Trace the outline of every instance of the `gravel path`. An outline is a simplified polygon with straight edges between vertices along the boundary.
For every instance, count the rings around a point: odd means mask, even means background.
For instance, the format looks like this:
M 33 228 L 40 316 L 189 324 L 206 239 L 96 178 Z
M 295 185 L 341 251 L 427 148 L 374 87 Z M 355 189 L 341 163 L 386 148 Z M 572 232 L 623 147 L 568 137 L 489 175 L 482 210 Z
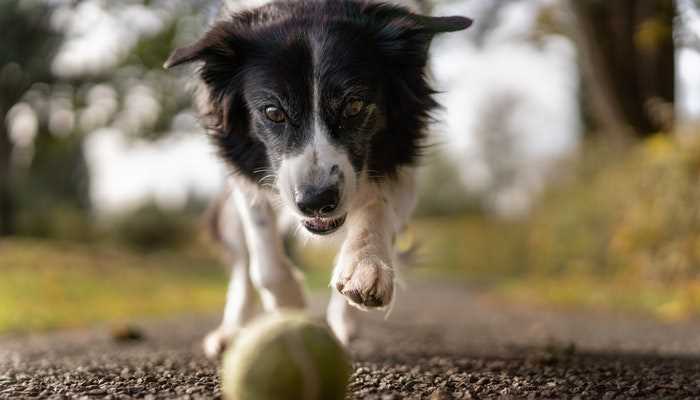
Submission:
M 386 321 L 380 314 L 363 314 L 365 328 L 351 349 L 356 362 L 348 399 L 429 399 L 530 398 L 535 399 L 700 398 L 700 323 L 664 324 L 649 320 L 611 315 L 558 312 L 497 303 L 456 286 L 441 284 L 421 284 L 401 292 L 397 307 Z M 37 398 L 84 398 L 207 399 L 220 397 L 216 364 L 205 360 L 198 344 L 205 332 L 216 325 L 218 319 L 212 317 L 188 317 L 140 324 L 145 339 L 124 343 L 116 342 L 107 329 L 53 333 L 41 336 L 0 338 L 0 399 Z M 314 303 L 317 314 L 322 302 L 318 299 Z

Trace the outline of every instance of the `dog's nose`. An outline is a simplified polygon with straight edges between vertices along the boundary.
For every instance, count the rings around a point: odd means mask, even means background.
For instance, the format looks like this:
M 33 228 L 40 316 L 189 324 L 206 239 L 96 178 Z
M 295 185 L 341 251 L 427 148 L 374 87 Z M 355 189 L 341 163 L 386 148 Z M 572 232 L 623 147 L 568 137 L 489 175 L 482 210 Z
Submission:
M 339 191 L 337 186 L 320 187 L 306 186 L 296 191 L 295 200 L 297 206 L 302 213 L 307 216 L 324 216 L 330 214 L 337 208 L 339 200 Z

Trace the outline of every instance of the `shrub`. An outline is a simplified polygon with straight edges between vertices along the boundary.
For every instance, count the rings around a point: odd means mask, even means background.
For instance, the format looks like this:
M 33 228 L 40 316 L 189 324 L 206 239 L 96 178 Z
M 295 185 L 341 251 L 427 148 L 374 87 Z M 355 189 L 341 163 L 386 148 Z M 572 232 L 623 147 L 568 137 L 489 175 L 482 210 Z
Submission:
M 74 207 L 57 205 L 48 207 L 33 207 L 30 209 L 23 209 L 19 214 L 17 220 L 17 232 L 18 236 L 51 239 L 67 240 L 83 242 L 88 242 L 96 240 L 96 234 L 91 217 L 83 210 L 78 209 Z
M 668 136 L 657 136 L 632 149 L 622 158 L 610 161 L 610 156 L 584 157 L 572 181 L 554 188 L 545 195 L 532 215 L 529 239 L 531 268 L 544 274 L 582 272 L 605 276 L 622 274 L 662 283 L 671 283 L 681 279 L 697 278 L 700 270 L 700 140 L 681 141 Z
M 117 241 L 139 251 L 150 252 L 181 246 L 195 239 L 196 235 L 196 219 L 181 211 L 166 210 L 151 202 L 131 212 L 116 218 L 110 222 L 108 230 Z

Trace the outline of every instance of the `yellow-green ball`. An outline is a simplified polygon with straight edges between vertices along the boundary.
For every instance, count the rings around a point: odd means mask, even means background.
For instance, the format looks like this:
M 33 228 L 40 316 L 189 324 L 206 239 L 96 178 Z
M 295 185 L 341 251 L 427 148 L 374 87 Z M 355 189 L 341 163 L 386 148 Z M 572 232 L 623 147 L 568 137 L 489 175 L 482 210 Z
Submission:
M 265 316 L 253 322 L 240 333 L 232 348 L 224 354 L 221 376 L 223 395 L 230 400 L 343 400 L 347 386 L 352 369 L 348 356 L 328 328 L 321 324 L 313 321 L 304 314 L 296 312 L 286 312 Z

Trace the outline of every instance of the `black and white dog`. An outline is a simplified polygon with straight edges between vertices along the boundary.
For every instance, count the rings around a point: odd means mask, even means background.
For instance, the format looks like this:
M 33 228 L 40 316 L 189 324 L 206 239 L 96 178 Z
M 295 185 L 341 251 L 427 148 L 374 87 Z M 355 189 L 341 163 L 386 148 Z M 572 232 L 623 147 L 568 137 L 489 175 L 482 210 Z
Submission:
M 219 236 L 232 257 L 232 277 L 222 325 L 205 339 L 205 351 L 211 356 L 217 355 L 253 313 L 256 290 L 266 311 L 304 307 L 304 296 L 295 270 L 284 253 L 281 231 L 292 225 L 314 235 L 344 235 L 331 280 L 333 293 L 327 315 L 329 324 L 341 341 L 346 343 L 355 332 L 351 304 L 363 309 L 386 307 L 393 299 L 397 257 L 394 247 L 395 238 L 409 218 L 415 203 L 414 170 L 424 144 L 431 112 L 437 107 L 426 73 L 429 45 L 436 34 L 466 29 L 472 22 L 465 17 L 431 17 L 413 13 L 409 8 L 364 0 L 302 0 L 276 2 L 237 12 L 217 22 L 196 44 L 175 50 L 166 63 L 166 68 L 197 61 L 201 62 L 199 106 L 205 125 L 213 134 L 221 156 L 234 171 L 215 221 Z

